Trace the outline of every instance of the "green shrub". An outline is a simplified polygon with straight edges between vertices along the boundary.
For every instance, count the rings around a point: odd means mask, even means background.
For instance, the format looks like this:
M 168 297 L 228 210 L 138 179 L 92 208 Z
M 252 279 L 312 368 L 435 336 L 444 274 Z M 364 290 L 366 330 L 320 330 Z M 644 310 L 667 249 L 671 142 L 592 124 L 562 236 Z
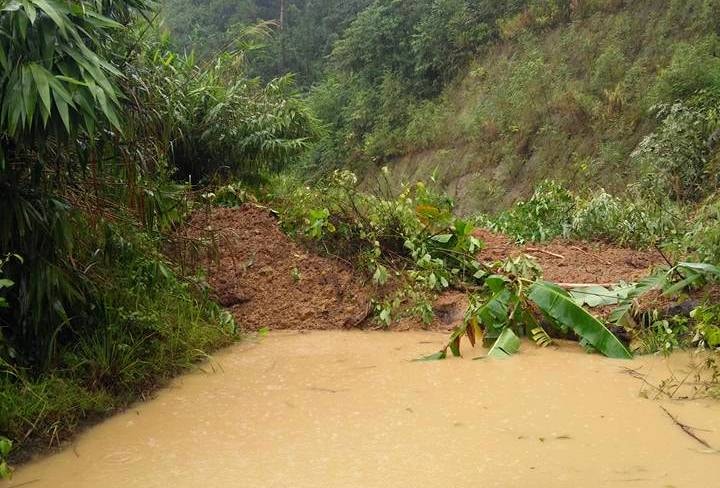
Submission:
M 689 229 L 683 237 L 681 247 L 681 252 L 694 256 L 703 261 L 714 263 L 720 263 L 720 201 L 715 199 L 708 202 L 699 209 L 694 217 Z
M 680 43 L 675 48 L 669 65 L 661 71 L 649 93 L 652 103 L 671 103 L 688 98 L 701 90 L 711 90 L 720 88 L 720 57 L 718 53 L 720 46 L 720 41 L 717 36 L 711 36 L 697 42 L 689 43 Z
M 710 191 L 716 189 L 720 178 L 708 165 L 708 161 L 717 144 L 712 141 L 712 135 L 720 126 L 720 121 L 717 114 L 718 98 L 715 94 L 702 92 L 688 102 L 654 107 L 661 124 L 656 131 L 643 139 L 631 156 L 645 171 L 641 183 L 648 193 L 654 193 L 658 195 L 669 195 L 676 200 L 685 201 L 698 201 Z
M 622 246 L 647 247 L 671 239 L 677 232 L 681 222 L 673 215 L 673 211 L 681 212 L 669 201 L 665 200 L 658 202 L 643 199 L 639 197 L 619 198 L 600 190 L 587 198 L 577 198 L 569 233 L 573 237 L 590 240 L 605 240 Z
M 510 235 L 519 242 L 548 240 L 566 234 L 571 223 L 571 217 L 575 204 L 572 194 L 562 186 L 552 181 L 545 181 L 537 187 L 530 199 L 518 202 L 510 209 L 503 212 L 492 221 L 492 229 Z
M 266 196 L 279 211 L 283 228 L 292 235 L 302 238 L 326 252 L 352 261 L 381 287 L 391 279 L 400 283 L 392 296 L 377 300 L 375 310 L 380 321 L 386 324 L 402 315 L 415 314 L 426 320 L 432 317 L 429 299 L 432 295 L 472 276 L 480 270 L 474 256 L 482 244 L 471 234 L 474 228 L 469 222 L 452 216 L 452 201 L 421 182 L 404 186 L 396 196 L 383 184 L 376 195 L 359 191 L 357 177 L 349 171 L 337 171 L 310 188 L 288 178 L 279 178 L 271 182 Z

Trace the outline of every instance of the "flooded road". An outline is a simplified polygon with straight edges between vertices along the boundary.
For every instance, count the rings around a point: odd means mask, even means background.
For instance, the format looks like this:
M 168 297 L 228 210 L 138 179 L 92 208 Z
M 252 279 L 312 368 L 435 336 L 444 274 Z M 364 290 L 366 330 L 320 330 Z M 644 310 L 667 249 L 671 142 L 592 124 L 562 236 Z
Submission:
M 19 468 L 12 483 L 0 483 L 0 487 L 61 488 L 219 488 L 230 487 L 287 488 L 550 487 L 720 487 L 720 455 L 707 449 L 677 426 L 661 406 L 685 424 L 696 428 L 696 434 L 715 448 L 720 448 L 720 402 L 656 402 L 639 396 L 642 383 L 622 370 L 629 366 L 662 378 L 668 366 L 664 358 L 645 358 L 627 363 L 586 354 L 575 345 L 564 345 L 558 350 L 541 350 L 527 343 L 513 359 L 472 361 L 468 358 L 441 362 L 412 362 L 408 360 L 437 350 L 447 335 L 427 332 L 338 332 L 274 333 L 256 343 L 241 344 L 215 355 L 214 372 L 186 374 L 156 397 L 89 430 L 62 452 Z

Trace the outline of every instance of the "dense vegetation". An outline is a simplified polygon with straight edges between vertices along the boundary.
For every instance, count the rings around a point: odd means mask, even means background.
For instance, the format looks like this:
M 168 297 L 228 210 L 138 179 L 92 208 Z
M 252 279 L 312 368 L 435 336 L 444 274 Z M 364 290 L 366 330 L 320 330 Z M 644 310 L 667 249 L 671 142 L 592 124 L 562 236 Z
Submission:
M 460 212 L 491 211 L 532 193 L 533 187 L 549 176 L 576 189 L 601 186 L 614 193 L 624 193 L 627 182 L 644 183 L 648 172 L 672 173 L 673 167 L 684 168 L 685 177 L 701 182 L 705 192 L 712 192 L 718 181 L 703 176 L 716 171 L 715 109 L 717 105 L 720 62 L 718 56 L 718 3 L 714 0 L 627 2 L 620 0 L 511 0 L 499 1 L 425 0 L 414 2 L 378 0 L 371 2 L 288 2 L 283 23 L 269 42 L 268 56 L 249 56 L 253 71 L 266 75 L 295 72 L 307 91 L 310 104 L 329 130 L 306 159 L 321 168 L 354 167 L 362 178 L 373 177 L 386 162 L 392 163 L 397 178 L 426 179 L 434 172 L 443 186 L 457 199 Z M 167 21 L 170 30 L 182 32 L 189 25 L 202 24 L 203 31 L 227 33 L 223 24 L 215 21 L 178 22 L 179 14 L 203 20 L 203 5 L 171 1 Z M 278 22 L 282 1 L 246 2 L 254 15 L 231 17 L 240 24 L 262 19 Z M 667 142 L 681 136 L 687 143 L 668 154 Z M 652 151 L 667 151 L 656 159 Z M 683 197 L 694 189 L 679 189 Z
M 261 169 L 278 169 L 291 162 L 317 133 L 313 118 L 295 94 L 288 77 L 264 83 L 245 74 L 243 51 L 230 50 L 203 62 L 175 53 L 149 20 L 152 6 L 141 1 L 85 2 L 58 0 L 24 0 L 0 2 L 0 137 L 3 146 L 0 155 L 0 434 L 20 442 L 56 443 L 85 418 L 106 413 L 136 399 L 173 374 L 205 357 L 207 351 L 232 341 L 238 332 L 232 318 L 209 298 L 202 276 L 187 275 L 167 251 L 174 247 L 195 245 L 176 238 L 174 228 L 192 208 L 197 186 L 221 175 L 255 174 Z M 0 474 L 5 474 L 8 444 L 0 438 Z
M 471 304 L 464 321 L 433 360 L 459 353 L 460 340 L 492 339 L 492 355 L 511 355 L 521 334 L 544 346 L 555 336 L 580 338 L 587 347 L 617 358 L 632 353 L 612 332 L 629 329 L 645 352 L 720 345 L 717 304 L 705 299 L 690 316 L 668 317 L 638 308 L 638 298 L 652 290 L 680 299 L 720 279 L 720 202 L 717 197 L 720 131 L 720 3 L 716 0 L 626 2 L 622 0 L 241 0 L 168 0 L 161 10 L 143 0 L 0 0 L 0 403 L 0 478 L 8 473 L 9 438 L 22 446 L 56 444 L 84 420 L 120 408 L 239 335 L 235 322 L 211 298 L 201 270 L 182 260 L 209 243 L 189 241 L 176 232 L 191 212 L 206 205 L 238 205 L 251 190 L 278 210 L 286 232 L 356 264 L 382 291 L 375 299 L 375 320 L 386 325 L 407 314 L 431 320 L 433 297 L 452 287 L 468 291 Z M 471 232 L 476 225 L 486 225 L 523 242 L 565 237 L 663 249 L 669 264 L 642 282 L 600 291 L 605 304 L 618 307 L 605 324 L 592 316 L 572 293 L 544 282 L 538 265 L 523 257 L 498 263 L 479 263 L 474 256 L 482 244 Z M 416 180 L 433 180 L 439 189 Z M 380 194 L 369 192 L 380 181 Z

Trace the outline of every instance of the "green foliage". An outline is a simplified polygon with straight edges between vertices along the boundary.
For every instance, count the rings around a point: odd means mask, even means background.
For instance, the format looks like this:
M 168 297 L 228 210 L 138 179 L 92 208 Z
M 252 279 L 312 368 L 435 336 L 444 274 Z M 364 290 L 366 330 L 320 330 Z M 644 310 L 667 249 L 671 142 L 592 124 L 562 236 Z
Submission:
M 120 10 L 94 2 L 73 2 L 62 0 L 28 1 L 4 1 L 1 6 L 0 27 L 5 34 L 0 41 L 0 66 L 4 69 L 0 81 L 0 138 L 13 140 L 29 138 L 35 140 L 46 134 L 61 137 L 75 134 L 79 128 L 93 134 L 97 123 L 97 115 L 101 114 L 116 129 L 121 129 L 118 117 L 119 93 L 113 79 L 120 75 L 119 70 L 98 52 L 98 48 L 106 42 L 110 32 L 121 26 L 116 21 L 129 9 L 146 7 L 142 1 L 119 2 L 115 4 Z
M 717 189 L 719 181 L 714 167 L 709 162 L 716 149 L 713 135 L 720 127 L 718 116 L 718 97 L 707 93 L 701 93 L 689 102 L 664 105 L 655 108 L 661 121 L 660 126 L 656 132 L 648 136 L 640 143 L 633 156 L 639 163 L 646 166 L 649 170 L 644 178 L 645 185 L 649 190 L 653 190 L 660 194 L 670 194 L 674 199 L 684 201 L 698 201 L 709 191 Z
M 613 196 L 600 189 L 586 198 L 576 198 L 576 204 L 569 226 L 569 236 L 590 240 L 602 240 L 612 242 L 622 246 L 645 247 L 664 242 L 670 242 L 682 228 L 683 224 L 681 218 L 683 211 L 666 198 L 658 200 L 631 194 L 624 198 Z
M 82 419 L 89 415 L 107 414 L 116 402 L 104 391 L 91 392 L 79 385 L 75 380 L 51 376 L 30 381 L 18 374 L 19 378 L 0 376 L 0 431 L 12 439 L 26 439 L 25 435 L 48 440 L 62 438 L 77 428 Z M 21 447 L 19 441 L 15 445 Z
M 696 336 L 692 339 L 702 347 L 714 349 L 720 348 L 720 305 L 716 304 L 704 305 L 697 308 L 690 313 L 694 323 Z
M 529 293 L 529 299 L 538 305 L 543 312 L 558 322 L 561 326 L 570 328 L 580 337 L 598 351 L 609 357 L 627 359 L 633 357 L 622 343 L 596 318 L 574 303 L 567 293 L 562 289 L 543 283 L 535 283 Z
M 9 455 L 13 445 L 12 441 L 4 437 L 0 436 L 0 480 L 5 479 L 9 479 L 12 475 L 12 471 L 7 462 Z
M 150 44 L 132 69 L 135 81 L 129 88 L 142 105 L 136 108 L 137 124 L 162 146 L 163 154 L 178 171 L 178 176 L 197 182 L 211 177 L 252 175 L 262 170 L 278 170 L 293 162 L 318 133 L 314 118 L 294 92 L 292 76 L 285 76 L 265 84 L 247 76 L 243 62 L 243 52 L 220 54 L 216 59 L 197 65 L 192 56 L 180 56 L 168 49 L 164 42 Z
M 690 98 L 697 93 L 704 90 L 711 90 L 720 88 L 720 57 L 718 53 L 720 42 L 716 34 L 691 43 L 683 42 L 677 44 L 674 48 L 669 65 L 660 72 L 652 90 L 651 97 L 659 103 L 672 103 Z
M 542 348 L 552 343 L 552 339 L 540 322 L 545 317 L 555 329 L 563 331 L 572 330 L 582 341 L 593 349 L 611 358 L 627 359 L 632 357 L 631 353 L 605 325 L 575 302 L 565 290 L 539 279 L 537 268 L 515 259 L 499 268 L 507 274 L 480 275 L 476 277 L 483 283 L 484 292 L 472 295 L 464 322 L 454 330 L 446 346 L 437 354 L 423 359 L 445 359 L 448 348 L 454 356 L 460 356 L 460 341 L 465 335 L 472 347 L 482 332 L 484 342 L 492 345 L 487 357 L 507 357 L 517 352 L 519 345 L 519 335 L 528 335 Z M 540 310 L 543 316 L 537 315 Z
M 175 245 L 175 230 L 192 208 L 192 188 L 172 178 L 221 182 L 224 175 L 256 176 L 259 172 L 276 170 L 293 163 L 318 132 L 315 121 L 294 89 L 290 75 L 263 83 L 247 74 L 245 54 L 253 42 L 245 36 L 214 59 L 198 64 L 193 55 L 179 56 L 169 48 L 169 41 L 158 32 L 149 4 L 136 0 L 101 2 L 10 0 L 0 3 L 0 138 L 3 147 L 0 162 L 0 366 L 0 432 L 23 449 L 28 439 L 41 439 L 47 446 L 72 432 L 86 415 L 103 414 L 127 404 L 173 375 L 207 357 L 207 352 L 238 338 L 233 318 L 211 301 L 201 276 L 182 276 L 182 269 L 162 253 Z M 241 184 L 222 186 L 209 202 L 234 206 L 247 198 Z M 9 255 L 22 255 L 24 260 L 3 258 Z
M 529 200 L 516 203 L 511 209 L 500 214 L 492 223 L 492 229 L 510 235 L 521 241 L 541 241 L 550 239 L 564 234 L 568 223 L 568 216 L 572 214 L 575 202 L 573 197 L 568 190 L 553 181 L 547 181 L 540 184 Z
M 235 183 L 230 183 L 219 187 L 213 192 L 202 194 L 202 199 L 217 206 L 228 207 L 238 207 L 243 204 L 250 201 L 254 201 L 254 195 L 240 182 Z
M 642 328 L 633 341 L 634 348 L 637 352 L 645 354 L 660 353 L 668 355 L 677 350 L 691 346 L 691 341 L 689 335 L 690 330 L 688 326 L 687 318 L 681 317 L 660 318 L 658 312 L 654 310 L 646 320 L 648 323 Z
M 708 202 L 699 209 L 696 214 L 685 235 L 682 237 L 680 245 L 680 252 L 687 255 L 695 256 L 700 260 L 712 263 L 720 263 L 720 202 L 716 199 Z
M 400 280 L 402 284 L 394 295 L 377 301 L 375 309 L 381 322 L 387 324 L 399 315 L 417 315 L 427 322 L 433 316 L 428 298 L 433 294 L 449 288 L 452 284 L 468 279 L 480 271 L 480 266 L 473 257 L 482 244 L 472 234 L 473 228 L 469 222 L 451 216 L 452 202 L 422 183 L 405 186 L 395 198 L 386 191 L 376 195 L 359 191 L 356 175 L 347 171 L 336 171 L 324 181 L 309 187 L 281 179 L 271 184 L 268 197 L 280 213 L 282 226 L 292 235 L 305 238 L 325 251 L 357 262 L 373 279 L 378 286 L 383 286 L 390 280 Z M 399 276 L 395 276 L 389 269 L 403 269 Z
M 497 339 L 487 354 L 487 357 L 500 358 L 507 358 L 518 352 L 520 345 L 520 340 L 510 328 L 506 327 L 502 331 Z
M 614 196 L 602 189 L 586 194 L 570 191 L 553 181 L 542 183 L 527 201 L 521 201 L 492 218 L 478 217 L 490 227 L 512 237 L 519 242 L 550 240 L 557 237 L 610 242 L 618 245 L 639 248 L 661 245 L 674 249 L 683 249 L 681 253 L 698 255 L 698 251 L 709 259 L 713 256 L 713 207 L 710 203 L 694 216 L 691 208 L 671 200 L 666 196 L 647 188 L 633 187 L 625 197 Z

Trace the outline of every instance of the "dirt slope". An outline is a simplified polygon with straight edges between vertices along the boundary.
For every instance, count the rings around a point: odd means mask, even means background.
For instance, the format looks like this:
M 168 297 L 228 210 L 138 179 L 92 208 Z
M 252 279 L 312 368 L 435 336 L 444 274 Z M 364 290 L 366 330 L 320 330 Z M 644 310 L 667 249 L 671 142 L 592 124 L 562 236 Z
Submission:
M 521 254 L 528 254 L 535 258 L 543 270 L 545 279 L 560 283 L 595 283 L 602 284 L 623 282 L 634 282 L 647 275 L 653 267 L 663 263 L 663 257 L 656 251 L 640 251 L 612 246 L 602 243 L 575 242 L 558 240 L 539 245 L 535 244 L 519 246 L 506 236 L 482 229 L 476 231 L 476 236 L 484 242 L 485 246 L 478 257 L 484 261 L 494 261 Z
M 217 247 L 217 256 L 204 258 L 203 267 L 207 270 L 208 280 L 219 303 L 229 309 L 243 329 L 256 330 L 265 327 L 273 329 L 331 329 L 376 325 L 365 320 L 370 312 L 371 287 L 350 265 L 338 260 L 317 255 L 294 242 L 282 232 L 275 217 L 269 210 L 252 204 L 247 204 L 237 209 L 215 208 L 208 213 L 199 212 L 194 215 L 185 231 L 187 237 L 194 239 L 212 239 Z M 506 236 L 479 229 L 476 234 L 486 245 L 478 257 L 484 261 L 494 261 L 524 253 L 533 256 L 543 268 L 545 279 L 561 283 L 601 283 L 632 282 L 648 274 L 653 266 L 663 263 L 658 252 L 646 252 L 614 247 L 605 244 L 557 241 L 540 245 L 517 246 Z M 395 329 L 450 329 L 462 321 L 467 305 L 467 295 L 458 291 L 448 291 L 440 295 L 434 305 L 436 318 L 432 324 L 424 325 L 413 319 L 405 319 L 394 325 Z
M 269 210 L 248 204 L 236 209 L 216 208 L 208 214 L 201 212 L 194 215 L 188 228 L 188 238 L 215 238 L 219 255 L 207 262 L 208 280 L 219 302 L 230 310 L 242 328 L 253 330 L 265 327 L 276 329 L 331 329 L 356 326 L 364 320 L 370 310 L 370 299 L 361 279 L 348 265 L 336 260 L 315 255 L 289 239 L 280 229 L 276 220 Z

